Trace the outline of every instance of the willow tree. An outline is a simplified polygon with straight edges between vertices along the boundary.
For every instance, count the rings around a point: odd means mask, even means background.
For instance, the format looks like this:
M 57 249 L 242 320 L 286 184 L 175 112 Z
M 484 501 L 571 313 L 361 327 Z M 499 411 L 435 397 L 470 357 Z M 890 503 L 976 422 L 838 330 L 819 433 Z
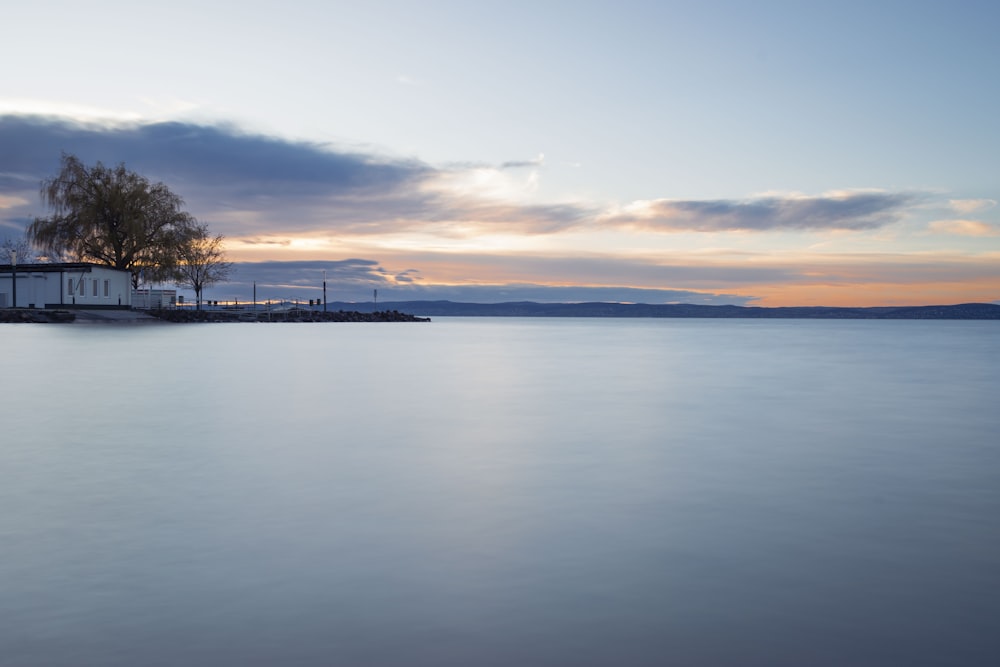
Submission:
M 224 236 L 218 235 L 212 238 L 209 234 L 207 227 L 199 224 L 190 239 L 179 250 L 178 262 L 174 272 L 174 280 L 177 285 L 190 288 L 195 292 L 197 308 L 201 308 L 202 294 L 204 287 L 226 280 L 232 268 L 232 264 L 226 260 L 222 245 Z
M 121 164 L 110 168 L 99 162 L 92 166 L 85 165 L 75 155 L 63 154 L 59 173 L 41 183 L 41 196 L 44 204 L 52 209 L 52 216 L 34 219 L 27 229 L 27 236 L 34 245 L 55 256 L 74 261 L 88 261 L 131 272 L 133 287 L 138 287 L 141 273 L 149 282 L 161 282 L 173 277 L 181 249 L 200 233 L 195 219 L 181 209 L 184 201 L 161 183 L 153 183 Z

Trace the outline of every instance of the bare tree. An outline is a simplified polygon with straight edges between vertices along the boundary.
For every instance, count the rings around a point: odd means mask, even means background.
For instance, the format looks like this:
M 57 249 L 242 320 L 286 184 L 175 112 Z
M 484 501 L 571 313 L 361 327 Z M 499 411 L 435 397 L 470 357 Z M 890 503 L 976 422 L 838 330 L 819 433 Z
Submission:
M 197 309 L 201 309 L 202 294 L 205 287 L 226 280 L 229 276 L 233 265 L 226 260 L 222 245 L 225 238 L 221 235 L 210 237 L 206 226 L 198 225 L 190 238 L 179 248 L 179 261 L 174 271 L 175 281 L 178 286 L 191 288 L 195 292 Z
M 18 262 L 23 264 L 36 263 L 43 260 L 35 250 L 29 240 L 25 237 L 15 239 L 10 237 L 0 243 L 0 263 L 8 263 L 11 259 L 11 253 L 16 253 L 16 258 Z
M 45 252 L 76 261 L 90 261 L 131 272 L 133 287 L 138 287 L 140 271 L 144 272 L 147 279 L 156 282 L 171 278 L 178 262 L 179 250 L 193 234 L 197 224 L 192 216 L 180 209 L 184 201 L 161 183 L 152 183 L 146 178 L 126 169 L 123 163 L 110 169 L 99 162 L 92 166 L 85 165 L 75 156 L 63 153 L 60 172 L 41 183 L 41 198 L 54 211 L 51 216 L 34 220 L 27 229 L 28 240 Z

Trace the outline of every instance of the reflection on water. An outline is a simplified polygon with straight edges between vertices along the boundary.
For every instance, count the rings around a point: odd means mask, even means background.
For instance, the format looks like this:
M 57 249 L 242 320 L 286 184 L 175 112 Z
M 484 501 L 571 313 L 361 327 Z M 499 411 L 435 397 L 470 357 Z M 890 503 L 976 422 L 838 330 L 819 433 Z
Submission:
M 910 665 L 993 664 L 1000 658 L 994 622 L 1000 615 L 1000 452 L 997 448 L 1000 332 L 989 322 L 632 321 L 439 318 L 433 324 L 120 326 L 4 326 L 3 415 L 0 443 L 0 651 L 3 665 L 509 665 L 513 664 Z

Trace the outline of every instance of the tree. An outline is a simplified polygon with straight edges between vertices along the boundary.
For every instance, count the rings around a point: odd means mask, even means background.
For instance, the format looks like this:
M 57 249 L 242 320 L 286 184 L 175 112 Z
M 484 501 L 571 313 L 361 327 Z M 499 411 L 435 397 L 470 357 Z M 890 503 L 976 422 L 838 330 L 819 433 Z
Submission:
M 226 260 L 222 246 L 223 235 L 209 236 L 207 228 L 203 225 L 197 225 L 195 234 L 179 248 L 179 260 L 174 272 L 175 281 L 178 286 L 191 288 L 196 294 L 197 309 L 201 309 L 201 298 L 204 287 L 226 280 L 231 272 L 232 264 Z
M 133 287 L 138 287 L 140 272 L 144 272 L 147 280 L 159 283 L 173 276 L 181 248 L 197 234 L 197 222 L 191 215 L 181 210 L 184 201 L 161 183 L 155 183 L 125 168 L 124 162 L 112 168 L 98 162 L 93 166 L 84 165 L 76 156 L 63 153 L 60 172 L 41 183 L 41 199 L 54 210 L 52 216 L 34 219 L 27 229 L 28 239 L 43 251 L 73 261 L 89 261 L 131 272 Z
M 22 237 L 17 239 L 8 238 L 0 243 L 0 263 L 8 263 L 11 259 L 11 252 L 16 253 L 17 261 L 22 264 L 35 263 L 40 261 L 41 259 L 26 237 Z

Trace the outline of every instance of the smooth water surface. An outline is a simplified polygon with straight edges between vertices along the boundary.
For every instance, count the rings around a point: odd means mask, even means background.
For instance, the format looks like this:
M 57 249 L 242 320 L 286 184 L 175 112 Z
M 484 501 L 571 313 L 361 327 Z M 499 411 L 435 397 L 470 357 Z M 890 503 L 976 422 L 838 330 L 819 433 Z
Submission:
M 132 665 L 1000 665 L 1000 324 L 991 322 L 491 319 L 438 318 L 431 324 L 11 325 L 0 327 L 4 360 L 0 369 L 0 664 L 7 666 Z

